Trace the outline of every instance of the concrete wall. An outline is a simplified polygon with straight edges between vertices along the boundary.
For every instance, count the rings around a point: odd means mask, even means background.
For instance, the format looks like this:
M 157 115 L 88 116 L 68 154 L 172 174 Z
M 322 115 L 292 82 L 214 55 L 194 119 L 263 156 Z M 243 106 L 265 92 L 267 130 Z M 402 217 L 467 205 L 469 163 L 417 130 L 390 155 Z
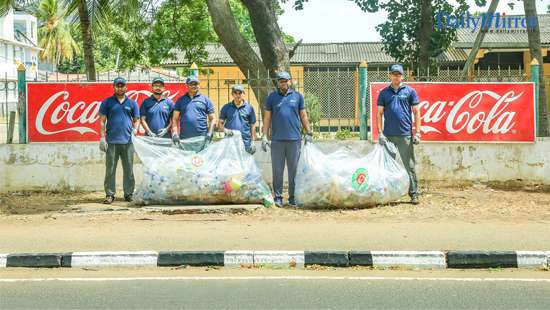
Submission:
M 455 182 L 481 181 L 482 182 L 519 180 L 546 184 L 550 184 L 550 138 L 540 139 L 534 144 L 457 144 L 427 143 L 420 145 L 416 150 L 419 177 L 421 180 Z M 102 190 L 104 173 L 104 154 L 99 151 L 97 143 L 52 143 L 46 144 L 12 145 L 0 145 L 0 192 L 20 190 L 37 190 L 41 189 L 60 190 Z M 361 154 L 373 149 L 370 143 L 359 141 L 329 141 L 316 143 L 326 152 L 342 147 L 350 147 Z M 268 153 L 263 153 L 257 144 L 259 150 L 255 156 L 256 160 L 263 172 L 265 180 L 271 183 L 271 167 Z M 137 181 L 141 181 L 141 164 L 136 160 L 135 170 Z M 117 184 L 121 185 L 121 167 L 119 163 L 119 180 Z

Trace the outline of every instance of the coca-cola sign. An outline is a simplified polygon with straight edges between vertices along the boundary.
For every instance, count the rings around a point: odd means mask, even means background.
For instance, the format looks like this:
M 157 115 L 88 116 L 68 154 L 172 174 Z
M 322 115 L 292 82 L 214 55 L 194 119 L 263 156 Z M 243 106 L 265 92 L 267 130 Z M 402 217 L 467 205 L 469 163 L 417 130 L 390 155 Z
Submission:
M 417 91 L 420 104 L 422 141 L 455 142 L 535 142 L 535 110 L 534 83 L 439 83 L 419 82 L 417 83 L 406 83 Z M 378 125 L 376 121 L 378 96 L 381 90 L 389 85 L 389 83 L 371 83 L 370 94 L 371 98 L 371 125 L 372 139 L 377 142 L 378 136 Z
M 27 88 L 28 142 L 58 142 L 81 141 L 99 141 L 99 106 L 104 99 L 113 95 L 113 88 L 112 83 L 28 83 Z M 141 105 L 144 99 L 152 95 L 150 83 L 127 83 L 127 95 Z M 179 97 L 187 92 L 187 86 L 183 83 L 166 83 L 164 95 L 170 98 L 175 102 Z

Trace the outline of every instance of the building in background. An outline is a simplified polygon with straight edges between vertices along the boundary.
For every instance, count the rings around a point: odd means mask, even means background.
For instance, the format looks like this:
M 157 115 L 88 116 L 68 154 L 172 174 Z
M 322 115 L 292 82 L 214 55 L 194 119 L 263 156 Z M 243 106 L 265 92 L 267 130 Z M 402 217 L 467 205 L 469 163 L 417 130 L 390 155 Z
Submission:
M 26 68 L 26 74 L 27 80 L 35 80 L 37 77 L 38 55 L 41 49 L 38 48 L 37 27 L 37 21 L 36 17 L 24 12 L 10 10 L 6 15 L 0 18 L 0 117 L 6 117 L 9 111 L 16 110 L 17 96 L 17 68 L 19 64 L 24 64 Z

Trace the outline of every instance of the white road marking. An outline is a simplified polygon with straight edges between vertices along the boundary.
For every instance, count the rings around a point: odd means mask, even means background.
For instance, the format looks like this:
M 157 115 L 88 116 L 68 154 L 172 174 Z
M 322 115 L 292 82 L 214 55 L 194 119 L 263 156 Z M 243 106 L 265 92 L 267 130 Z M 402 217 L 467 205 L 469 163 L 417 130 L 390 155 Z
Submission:
M 340 277 L 334 276 L 218 276 L 214 277 L 210 276 L 203 277 L 199 276 L 182 276 L 172 277 L 108 277 L 86 278 L 24 278 L 0 279 L 0 283 L 27 282 L 46 282 L 50 281 L 71 282 L 92 282 L 115 281 L 213 281 L 228 280 L 232 281 L 253 280 L 341 280 L 374 281 L 440 281 L 463 282 L 545 282 L 550 283 L 550 278 L 463 278 L 443 277 L 439 278 L 435 277 L 370 277 L 366 276 L 352 277 L 344 276 Z

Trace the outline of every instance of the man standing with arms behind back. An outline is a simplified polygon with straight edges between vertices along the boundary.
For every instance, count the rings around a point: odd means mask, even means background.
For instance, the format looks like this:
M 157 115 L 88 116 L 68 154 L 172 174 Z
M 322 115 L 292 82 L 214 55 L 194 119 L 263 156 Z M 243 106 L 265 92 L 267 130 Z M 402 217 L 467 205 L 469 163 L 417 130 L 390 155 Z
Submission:
M 417 179 L 415 169 L 414 145 L 420 143 L 421 136 L 420 132 L 421 124 L 419 105 L 419 100 L 416 91 L 403 83 L 403 79 L 404 71 L 401 65 L 396 64 L 391 66 L 390 71 L 390 75 L 391 85 L 383 89 L 378 96 L 377 104 L 378 108 L 377 121 L 379 137 L 379 144 L 384 145 L 389 141 L 396 145 L 405 168 L 409 176 L 409 195 L 411 198 L 411 203 L 415 205 L 419 203 L 417 189 Z M 412 115 L 414 115 L 414 133 L 413 130 Z
M 132 141 L 132 135 L 136 135 L 139 124 L 139 109 L 136 102 L 126 96 L 126 79 L 119 77 L 113 81 L 114 91 L 114 95 L 107 98 L 101 103 L 99 111 L 100 117 L 100 150 L 106 153 L 106 170 L 104 184 L 106 196 L 104 203 L 109 205 L 115 200 L 116 184 L 116 168 L 120 157 L 123 169 L 123 183 L 124 197 L 126 201 L 131 202 L 133 198 L 133 194 L 135 186 L 135 181 L 133 171 L 134 147 Z

